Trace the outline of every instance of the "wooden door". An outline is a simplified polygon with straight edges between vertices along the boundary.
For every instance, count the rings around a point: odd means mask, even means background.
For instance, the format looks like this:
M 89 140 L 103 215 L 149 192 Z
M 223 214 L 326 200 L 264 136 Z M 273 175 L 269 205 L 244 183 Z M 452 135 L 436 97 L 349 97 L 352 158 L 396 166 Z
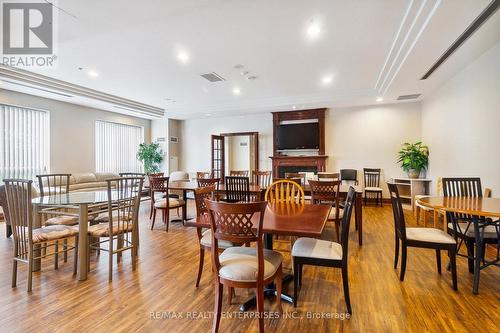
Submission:
M 224 136 L 216 135 L 211 135 L 211 162 L 212 174 L 214 178 L 219 178 L 223 179 L 225 171 L 225 140 Z

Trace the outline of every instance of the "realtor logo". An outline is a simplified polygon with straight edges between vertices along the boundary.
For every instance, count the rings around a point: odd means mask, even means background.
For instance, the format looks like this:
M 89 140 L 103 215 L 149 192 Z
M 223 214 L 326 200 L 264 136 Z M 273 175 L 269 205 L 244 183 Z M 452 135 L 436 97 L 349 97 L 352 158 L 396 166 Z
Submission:
M 53 54 L 53 6 L 49 3 L 28 3 L 8 2 L 2 4 L 2 24 L 3 54 L 14 54 L 18 55 L 23 54 Z

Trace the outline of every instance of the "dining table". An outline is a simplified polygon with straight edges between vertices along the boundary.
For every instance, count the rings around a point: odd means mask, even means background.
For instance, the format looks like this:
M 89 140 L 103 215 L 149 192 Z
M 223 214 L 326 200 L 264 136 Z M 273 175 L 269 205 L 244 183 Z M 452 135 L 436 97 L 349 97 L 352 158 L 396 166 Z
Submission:
M 87 261 L 88 231 L 88 218 L 89 214 L 96 215 L 103 212 L 107 212 L 108 191 L 99 191 L 77 192 L 71 192 L 33 198 L 32 200 L 34 223 L 35 228 L 41 227 L 43 215 L 61 215 L 78 217 L 78 226 L 79 230 L 78 245 L 78 259 L 77 276 L 78 280 L 83 281 L 87 279 L 88 270 Z M 41 259 L 36 259 L 34 263 L 34 271 L 40 270 L 41 263 Z M 111 191 L 111 199 L 115 201 L 119 194 L 117 191 Z M 37 257 L 40 257 L 39 252 Z
M 447 212 L 451 219 L 450 223 L 453 223 L 453 229 L 457 231 L 457 218 L 452 218 L 458 214 L 461 220 L 467 221 L 467 225 L 466 229 L 461 231 L 467 233 L 468 228 L 472 227 L 477 250 L 473 261 L 468 255 L 469 263 L 469 271 L 473 270 L 474 275 L 473 284 L 473 293 L 477 295 L 479 284 L 479 273 L 482 269 L 492 265 L 499 266 L 498 251 L 496 260 L 490 261 L 482 260 L 485 240 L 484 235 L 486 228 L 490 230 L 496 230 L 496 243 L 498 247 L 498 239 L 500 236 L 500 198 L 474 197 L 457 196 L 455 197 L 429 196 L 418 199 L 418 203 L 423 206 L 432 209 Z M 447 219 L 445 219 L 444 227 L 446 232 L 448 228 Z M 460 248 L 461 240 L 457 247 Z
M 278 203 L 268 204 L 264 216 L 262 230 L 264 234 L 264 245 L 266 249 L 273 250 L 273 235 L 279 235 L 318 238 L 322 235 L 324 229 L 330 212 L 331 206 L 322 204 L 304 204 L 279 202 Z M 201 228 L 211 228 L 210 223 L 207 219 L 202 216 L 188 222 L 186 225 Z M 246 311 L 255 306 L 256 302 L 255 296 L 240 305 L 240 311 Z M 278 296 L 274 284 L 269 284 L 264 291 L 265 297 Z M 293 303 L 293 296 L 282 293 L 280 296 L 282 300 Z M 253 215 L 251 222 L 257 224 L 260 220 L 260 212 Z M 293 276 L 289 275 L 285 275 L 282 282 L 287 282 L 292 280 Z

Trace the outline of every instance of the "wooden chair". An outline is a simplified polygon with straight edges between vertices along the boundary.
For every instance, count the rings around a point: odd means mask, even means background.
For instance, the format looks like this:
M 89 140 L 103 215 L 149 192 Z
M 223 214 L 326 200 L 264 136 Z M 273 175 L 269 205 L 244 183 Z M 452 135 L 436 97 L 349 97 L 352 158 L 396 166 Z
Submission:
M 336 233 L 337 237 L 337 241 L 340 241 L 340 234 L 339 230 L 340 222 L 342 219 L 344 211 L 340 206 L 340 202 L 339 193 L 341 181 L 340 180 L 334 181 L 319 181 L 309 180 L 311 191 L 311 203 L 314 204 L 329 203 L 327 204 L 333 205 L 329 215 L 328 220 L 334 221 L 335 225 Z
M 306 178 L 306 174 L 304 173 L 285 173 L 285 179 L 287 179 L 292 180 L 297 182 L 302 186 L 306 185 L 305 184 Z
M 132 262 L 132 268 L 134 271 L 136 267 L 136 263 L 138 240 L 138 215 L 140 203 L 140 199 L 143 183 L 143 177 L 123 177 L 121 178 L 107 180 L 108 208 L 108 222 L 99 224 L 91 225 L 88 229 L 89 242 L 87 250 L 88 265 L 90 271 L 90 250 L 106 251 L 109 255 L 108 264 L 109 264 L 108 279 L 111 283 L 113 268 L 113 255 L 117 255 L 118 263 L 124 251 L 131 250 Z M 104 242 L 108 244 L 108 247 L 103 247 Z M 92 240 L 98 239 L 97 243 Z
M 61 252 L 58 247 L 58 241 L 62 241 L 73 238 L 75 246 L 68 246 L 65 250 L 75 250 L 73 273 L 75 276 L 77 270 L 78 248 L 78 231 L 74 228 L 64 225 L 54 225 L 38 228 L 33 227 L 32 198 L 32 180 L 26 180 L 4 179 L 5 184 L 7 200 L 13 234 L 14 248 L 12 279 L 12 288 L 16 287 L 17 283 L 17 270 L 18 262 L 28 263 L 28 276 L 27 291 L 32 292 L 32 276 L 34 261 L 36 259 L 41 259 L 49 255 L 55 255 L 54 268 L 58 268 L 57 254 Z M 40 255 L 40 248 L 45 249 L 50 246 L 54 246 L 54 252 L 49 254 Z
M 453 289 L 457 290 L 456 254 L 456 242 L 454 238 L 443 231 L 439 229 L 432 228 L 412 227 L 406 228 L 404 213 L 396 184 L 388 183 L 392 206 L 395 226 L 395 251 L 394 268 L 397 268 L 399 252 L 399 245 L 401 239 L 402 255 L 401 262 L 400 281 L 404 281 L 405 271 L 406 271 L 407 249 L 409 247 L 425 248 L 434 249 L 436 253 L 437 269 L 439 274 L 441 274 L 441 260 L 440 251 L 444 250 L 448 251 L 451 267 L 452 275 Z
M 154 195 L 151 190 L 151 179 L 157 177 L 163 177 L 165 173 L 161 172 L 159 173 L 151 173 L 147 175 L 148 177 L 149 190 L 150 200 L 150 217 L 148 218 L 152 219 L 154 210 L 154 204 L 155 200 Z
M 200 179 L 211 178 L 211 172 L 196 172 L 196 179 Z
M 256 170 L 252 171 L 252 180 L 253 184 L 258 185 L 262 188 L 267 188 L 271 183 L 272 176 L 271 171 L 254 171 Z
M 367 198 L 374 198 L 376 204 L 380 203 L 380 206 L 383 206 L 382 199 L 382 189 L 380 186 L 380 179 L 381 169 L 373 168 L 363 168 L 364 178 L 364 201 L 365 207 L 367 204 Z
M 357 170 L 355 169 L 341 169 L 340 172 L 340 179 L 342 182 L 342 183 L 358 185 L 357 174 Z
M 197 181 L 199 187 L 203 187 L 214 186 L 217 190 L 220 182 L 220 178 L 198 178 Z
M 282 255 L 278 252 L 264 249 L 262 228 L 267 202 L 237 203 L 225 203 L 206 200 L 207 209 L 212 231 L 212 251 L 213 265 L 215 272 L 215 296 L 214 319 L 212 330 L 215 333 L 219 331 L 222 305 L 223 287 L 225 285 L 230 288 L 255 288 L 256 292 L 259 327 L 259 332 L 264 332 L 264 286 L 274 281 L 276 285 L 277 295 L 281 295 L 282 285 Z M 219 249 L 221 241 L 227 241 L 235 243 L 244 243 L 257 242 L 256 248 L 250 247 L 232 247 L 225 249 L 219 256 Z M 258 222 L 254 224 L 251 220 L 255 213 L 260 214 Z M 279 311 L 282 312 L 281 297 L 276 297 Z
M 303 204 L 305 203 L 305 197 L 303 188 L 297 182 L 289 180 L 279 180 L 270 185 L 265 192 L 265 200 L 271 203 L 288 202 L 298 203 Z
M 248 177 L 249 175 L 249 171 L 247 170 L 231 170 L 230 172 L 230 176 L 244 177 Z
M 292 251 L 292 255 L 294 267 L 294 307 L 297 307 L 298 297 L 298 289 L 302 284 L 302 275 L 303 265 L 308 265 L 330 267 L 337 267 L 342 269 L 342 276 L 344 295 L 348 313 L 352 315 L 348 283 L 348 244 L 349 230 L 355 192 L 354 188 L 350 186 L 346 200 L 346 204 L 342 221 L 342 235 L 340 244 L 335 242 L 304 237 L 297 240 L 294 244 Z
M 338 180 L 340 176 L 339 173 L 322 172 L 318 172 L 317 174 L 318 180 L 324 179 L 327 180 Z
M 184 200 L 173 198 L 168 197 L 169 188 L 168 187 L 169 177 L 155 177 L 151 178 L 150 177 L 151 198 L 153 201 L 153 218 L 151 228 L 152 231 L 155 223 L 156 213 L 157 209 L 162 211 L 162 218 L 165 225 L 167 233 L 169 228 L 170 212 L 171 209 L 176 209 L 183 206 L 185 204 Z M 155 194 L 157 193 L 162 193 L 162 198 L 156 203 Z
M 246 202 L 250 201 L 249 181 L 249 177 L 239 176 L 229 176 L 225 178 L 225 188 L 226 196 L 223 201 L 232 203 L 241 202 Z
M 473 293 L 477 295 L 479 284 L 479 280 L 480 270 L 489 266 L 485 261 L 484 257 L 485 253 L 485 244 L 494 244 L 498 246 L 500 233 L 497 225 L 488 218 L 450 212 L 446 212 L 448 224 L 448 232 L 452 234 L 456 240 L 460 239 L 456 251 L 458 256 L 464 256 L 459 251 L 462 244 L 465 243 L 467 248 L 468 268 L 470 273 L 474 273 L 473 284 Z M 480 178 L 442 178 L 443 188 L 443 193 L 445 197 L 472 197 L 479 198 L 483 196 Z M 497 250 L 497 262 L 499 259 L 499 253 Z
M 197 218 L 203 218 L 208 219 L 208 211 L 205 203 L 205 199 L 213 200 L 215 197 L 215 186 L 206 186 L 208 187 L 199 188 L 194 191 L 194 194 L 196 206 L 196 212 Z M 211 229 L 203 231 L 202 228 L 197 228 L 197 234 L 198 236 L 200 249 L 199 250 L 199 268 L 196 283 L 196 287 L 198 287 L 200 282 L 203 270 L 204 260 L 205 251 L 211 251 L 212 245 L 212 233 Z M 219 249 L 222 250 L 234 246 L 232 242 L 220 240 L 219 245 Z

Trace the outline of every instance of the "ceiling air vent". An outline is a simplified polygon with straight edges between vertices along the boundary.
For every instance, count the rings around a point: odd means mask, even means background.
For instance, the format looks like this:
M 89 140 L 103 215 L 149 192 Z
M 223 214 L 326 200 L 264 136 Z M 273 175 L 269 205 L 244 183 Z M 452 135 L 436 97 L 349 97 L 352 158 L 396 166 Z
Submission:
M 411 94 L 407 95 L 402 95 L 397 98 L 397 100 L 407 100 L 416 99 L 422 95 L 420 94 Z
M 215 82 L 224 81 L 225 79 L 216 73 L 214 72 L 210 73 L 200 75 L 207 80 L 211 82 Z

